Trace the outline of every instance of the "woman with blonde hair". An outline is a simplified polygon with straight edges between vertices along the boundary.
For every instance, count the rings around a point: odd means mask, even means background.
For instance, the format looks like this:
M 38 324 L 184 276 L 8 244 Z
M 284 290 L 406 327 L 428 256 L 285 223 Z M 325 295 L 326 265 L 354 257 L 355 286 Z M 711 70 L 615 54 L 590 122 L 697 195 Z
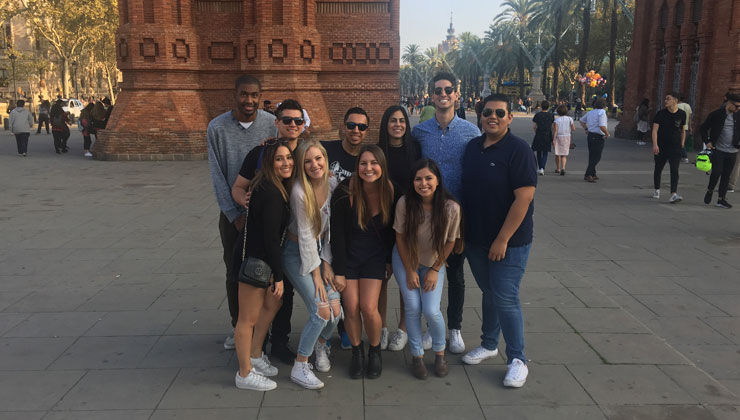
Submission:
M 284 266 L 287 277 L 303 300 L 309 313 L 309 319 L 301 334 L 295 362 L 291 372 L 291 380 L 307 389 L 320 389 L 325 384 L 315 376 L 307 358 L 316 350 L 316 369 L 321 372 L 328 372 L 331 367 L 329 359 L 329 349 L 326 344 L 341 314 L 340 295 L 334 283 L 334 274 L 331 267 L 332 258 L 329 240 L 330 202 L 332 193 L 336 187 L 337 179 L 329 173 L 327 152 L 316 140 L 304 140 L 295 151 L 296 168 L 290 198 L 291 216 L 283 252 Z

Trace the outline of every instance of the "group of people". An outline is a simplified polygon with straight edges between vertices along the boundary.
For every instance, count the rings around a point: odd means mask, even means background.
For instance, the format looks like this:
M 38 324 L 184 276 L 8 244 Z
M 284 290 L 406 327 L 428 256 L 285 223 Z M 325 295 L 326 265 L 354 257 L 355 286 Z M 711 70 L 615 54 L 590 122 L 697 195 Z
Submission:
M 43 100 L 39 107 L 37 135 L 45 127 L 47 134 L 50 134 L 49 125 L 53 139 L 53 146 L 57 154 L 69 153 L 68 141 L 71 135 L 70 129 L 71 115 L 63 109 L 64 101 L 58 98 L 53 104 L 47 100 Z M 78 122 L 78 128 L 83 134 L 83 156 L 91 157 L 92 136 L 97 134 L 97 129 L 105 129 L 113 108 L 110 99 L 106 97 L 101 101 L 91 101 L 81 110 Z M 34 125 L 34 119 L 29 110 L 25 108 L 26 100 L 17 100 L 14 109 L 9 112 L 9 122 L 11 133 L 15 134 L 18 156 L 26 157 L 28 153 L 28 141 Z
M 420 380 L 429 377 L 423 351 L 434 351 L 433 373 L 442 378 L 449 372 L 444 352 L 465 353 L 461 330 L 465 288 L 462 266 L 466 257 L 483 297 L 482 343 L 462 357 L 463 363 L 476 364 L 498 355 L 499 334 L 506 340 L 507 371 L 503 383 L 511 388 L 524 386 L 528 373 L 524 351 L 523 317 L 518 296 L 533 236 L 533 200 L 537 179 L 536 163 L 528 144 L 508 131 L 512 116 L 507 97 L 495 94 L 483 99 L 482 131 L 455 113 L 457 79 L 451 73 L 436 74 L 431 99 L 435 109 L 434 117 L 411 128 L 406 107 L 391 105 L 380 120 L 378 144 L 366 144 L 371 121 L 362 107 L 351 107 L 344 115 L 341 140 L 321 142 L 301 138 L 304 108 L 294 99 L 283 100 L 272 115 L 259 109 L 261 86 L 257 78 L 242 75 L 235 82 L 234 108 L 211 121 L 208 128 L 209 165 L 220 212 L 219 226 L 226 269 L 226 290 L 234 335 L 225 340 L 224 348 L 235 348 L 240 365 L 234 381 L 239 388 L 261 391 L 273 390 L 278 384 L 270 378 L 279 372 L 265 353 L 267 336 L 271 345 L 270 355 L 292 365 L 290 380 L 310 390 L 325 386 L 313 371 L 329 372 L 332 366 L 330 342 L 336 327 L 353 351 L 347 374 L 352 378 L 379 378 L 383 368 L 381 349 L 400 350 L 408 343 L 412 356 L 411 373 Z M 295 352 L 288 346 L 294 290 L 298 292 L 309 315 Z M 386 313 L 388 299 L 387 284 L 392 275 L 400 288 L 402 314 L 397 331 L 389 335 Z M 440 307 L 446 277 L 448 290 L 447 326 Z M 426 333 L 422 334 L 421 314 L 426 319 Z M 368 342 L 367 353 L 362 338 L 364 332 Z

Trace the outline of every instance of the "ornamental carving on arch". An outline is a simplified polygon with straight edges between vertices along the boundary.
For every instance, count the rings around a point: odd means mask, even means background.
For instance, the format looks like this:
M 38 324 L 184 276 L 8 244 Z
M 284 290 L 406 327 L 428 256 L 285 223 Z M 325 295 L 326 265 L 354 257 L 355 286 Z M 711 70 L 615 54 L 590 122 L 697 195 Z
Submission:
M 271 43 L 272 44 L 268 44 L 268 54 L 270 58 L 272 58 L 273 63 L 284 63 L 288 55 L 288 48 L 287 44 L 284 44 L 282 39 L 273 39 Z
M 143 42 L 139 43 L 140 56 L 147 62 L 155 62 L 157 57 L 159 56 L 159 43 L 155 42 L 154 38 L 144 38 Z

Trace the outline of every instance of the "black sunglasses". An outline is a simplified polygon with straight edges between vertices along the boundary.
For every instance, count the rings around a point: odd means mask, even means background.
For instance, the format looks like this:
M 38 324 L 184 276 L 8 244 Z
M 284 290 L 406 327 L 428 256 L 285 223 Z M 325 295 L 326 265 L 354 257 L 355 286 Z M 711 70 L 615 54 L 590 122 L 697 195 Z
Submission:
M 452 94 L 455 91 L 453 87 L 449 86 L 448 86 L 444 88 L 440 87 L 435 87 L 434 92 L 435 95 L 441 95 L 443 91 L 448 95 Z
M 496 116 L 499 118 L 504 118 L 508 112 L 504 109 L 498 109 L 494 110 L 489 108 L 485 108 L 482 112 L 481 115 L 484 117 L 489 117 L 495 112 Z
M 361 131 L 365 131 L 370 127 L 366 124 L 364 124 L 360 123 L 360 124 L 352 122 L 347 122 L 346 124 L 346 128 L 351 131 L 357 128 Z
M 305 120 L 301 118 L 281 117 L 281 122 L 285 125 L 290 125 L 291 122 L 294 122 L 296 126 L 300 126 L 304 124 Z

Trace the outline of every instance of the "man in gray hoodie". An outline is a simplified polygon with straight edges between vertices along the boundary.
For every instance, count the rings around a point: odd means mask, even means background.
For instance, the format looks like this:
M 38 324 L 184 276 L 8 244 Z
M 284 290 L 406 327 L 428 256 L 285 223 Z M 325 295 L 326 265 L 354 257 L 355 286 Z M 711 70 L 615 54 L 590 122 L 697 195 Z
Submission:
M 18 100 L 14 109 L 9 113 L 9 122 L 11 133 L 15 135 L 17 144 L 18 156 L 27 157 L 28 141 L 33 125 L 33 118 L 30 112 L 24 108 L 25 102 L 24 100 Z

